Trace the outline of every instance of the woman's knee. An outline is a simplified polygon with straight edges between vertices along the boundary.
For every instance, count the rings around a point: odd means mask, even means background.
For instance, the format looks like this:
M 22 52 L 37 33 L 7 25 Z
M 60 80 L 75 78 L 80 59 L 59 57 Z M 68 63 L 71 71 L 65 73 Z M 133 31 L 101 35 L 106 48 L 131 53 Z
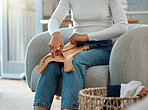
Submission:
M 58 62 L 52 62 L 48 63 L 49 64 L 45 67 L 47 68 L 56 67 L 58 64 Z
M 43 76 L 44 75 L 55 74 L 60 73 L 60 68 L 58 64 L 58 62 L 52 62 L 48 63 L 48 64 L 44 70 Z
M 80 56 L 74 56 L 72 62 L 73 65 L 78 66 L 82 66 L 84 63 L 83 58 Z

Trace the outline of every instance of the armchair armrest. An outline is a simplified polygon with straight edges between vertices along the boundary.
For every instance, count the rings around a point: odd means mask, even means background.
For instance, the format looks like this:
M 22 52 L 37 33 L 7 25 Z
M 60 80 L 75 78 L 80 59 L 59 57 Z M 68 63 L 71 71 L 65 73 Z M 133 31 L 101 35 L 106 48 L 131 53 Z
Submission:
M 38 64 L 41 59 L 42 58 L 49 52 L 49 48 L 48 44 L 51 38 L 51 37 L 48 32 L 45 32 L 41 33 L 33 37 L 29 43 L 27 48 L 25 60 L 25 69 L 27 82 L 30 88 L 30 81 L 33 68 Z
M 131 81 L 132 80 L 136 80 L 141 81 L 144 86 L 148 86 L 148 79 L 147 81 L 148 73 L 148 66 L 147 68 L 148 60 L 148 27 L 141 27 L 143 28 L 139 28 L 129 31 L 121 36 L 119 38 L 114 45 L 111 53 L 110 60 L 109 68 L 110 70 L 110 83 L 112 84 L 116 84 L 127 83 Z

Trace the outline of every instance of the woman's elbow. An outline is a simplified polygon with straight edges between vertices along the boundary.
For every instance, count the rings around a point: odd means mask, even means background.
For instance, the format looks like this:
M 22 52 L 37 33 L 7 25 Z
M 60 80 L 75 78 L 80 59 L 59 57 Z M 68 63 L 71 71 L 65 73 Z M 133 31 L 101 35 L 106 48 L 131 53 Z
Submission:
M 128 24 L 124 23 L 125 24 L 120 24 L 120 29 L 122 34 L 123 34 L 128 31 Z

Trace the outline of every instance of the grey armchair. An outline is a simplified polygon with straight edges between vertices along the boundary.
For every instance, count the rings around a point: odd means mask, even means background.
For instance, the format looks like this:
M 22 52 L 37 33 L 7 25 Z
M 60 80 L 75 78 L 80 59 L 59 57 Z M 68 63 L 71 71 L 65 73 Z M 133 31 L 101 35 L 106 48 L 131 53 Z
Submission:
M 148 34 L 148 25 L 136 24 L 129 24 L 129 31 L 124 34 L 118 38 L 114 39 L 113 40 L 113 47 L 110 58 L 110 63 L 109 65 L 105 65 L 95 66 L 88 69 L 86 73 L 85 86 L 85 88 L 94 87 L 100 87 L 105 86 L 108 84 L 119 84 L 122 82 L 126 83 L 132 80 L 140 80 L 143 84 L 144 86 L 148 86 Z M 39 75 L 38 71 L 36 69 L 40 60 L 48 53 L 49 53 L 49 49 L 48 44 L 51 38 L 51 37 L 48 32 L 44 32 L 39 34 L 32 38 L 32 39 L 28 45 L 27 52 L 26 50 L 25 67 L 26 77 L 28 85 L 33 92 L 35 91 Z M 68 42 L 68 38 L 72 33 L 72 29 L 70 28 L 65 28 L 60 30 L 61 33 L 64 40 L 64 44 Z M 61 91 L 62 77 L 61 80 L 57 88 L 56 95 L 61 95 Z

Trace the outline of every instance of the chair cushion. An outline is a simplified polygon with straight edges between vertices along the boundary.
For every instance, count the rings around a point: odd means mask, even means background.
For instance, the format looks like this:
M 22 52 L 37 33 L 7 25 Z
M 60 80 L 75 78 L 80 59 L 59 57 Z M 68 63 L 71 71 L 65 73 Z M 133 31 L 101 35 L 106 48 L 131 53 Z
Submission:
M 110 66 L 106 65 L 101 65 L 103 66 L 95 66 L 88 69 L 87 70 L 85 80 L 85 88 L 96 87 L 100 87 L 107 86 L 109 77 L 108 74 L 109 76 L 109 69 L 108 67 Z M 33 92 L 35 92 L 39 76 L 40 75 L 38 71 L 37 70 L 37 66 L 39 65 L 36 65 L 33 70 L 32 73 L 30 84 L 30 86 Z M 62 78 L 61 78 L 56 91 L 56 95 L 60 96 L 61 94 L 62 82 Z
M 98 87 L 103 87 L 107 86 L 107 85 L 109 81 L 109 66 L 107 65 L 102 65 L 100 66 L 95 66 L 88 69 L 87 68 L 85 79 L 85 88 Z

